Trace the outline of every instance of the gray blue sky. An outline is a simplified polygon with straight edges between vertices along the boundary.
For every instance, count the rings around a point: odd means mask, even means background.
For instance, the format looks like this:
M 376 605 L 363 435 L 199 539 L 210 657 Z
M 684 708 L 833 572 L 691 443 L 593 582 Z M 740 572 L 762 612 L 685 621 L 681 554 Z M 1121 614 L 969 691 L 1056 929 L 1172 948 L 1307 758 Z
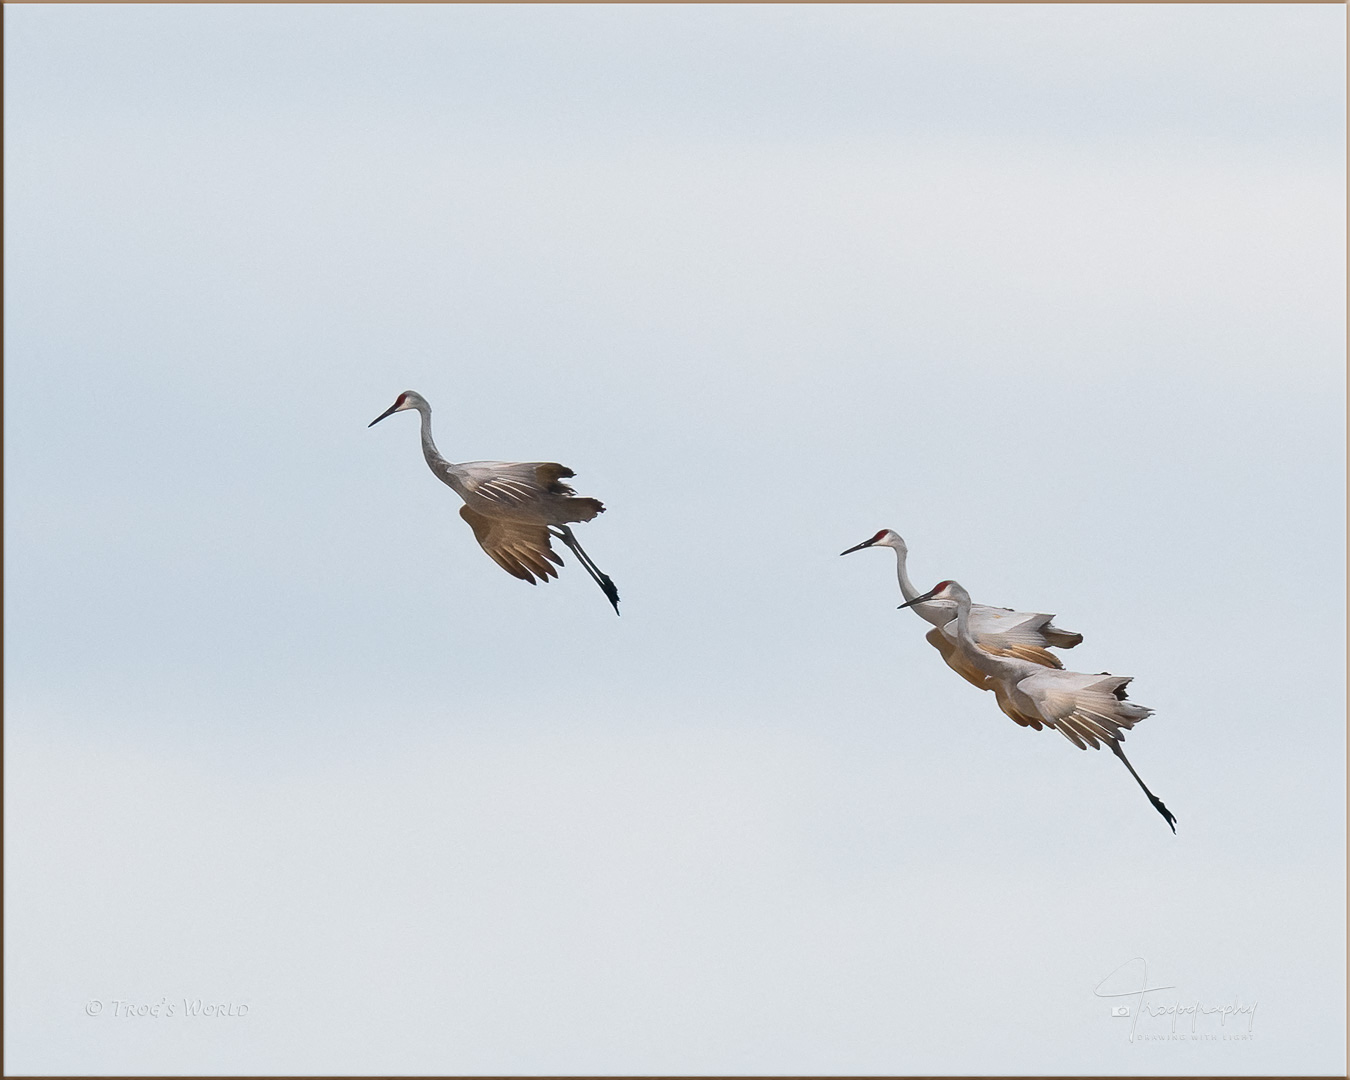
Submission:
M 1344 794 L 1344 10 L 1342 6 L 9 6 L 5 10 L 6 1071 L 12 1072 L 745 1073 L 1333 1073 L 1345 1071 Z M 943 666 L 898 598 L 890 552 L 837 553 L 887 526 L 907 537 L 916 582 L 957 577 L 979 601 L 1047 612 L 1086 636 L 1067 666 L 1135 675 L 1131 697 L 1157 710 L 1127 741 L 1133 763 L 1179 818 L 1174 838 L 1112 757 L 1017 727 Z M 578 535 L 624 596 L 620 619 L 576 565 L 538 589 L 509 578 L 487 559 L 420 458 L 413 417 L 365 427 L 404 388 L 426 395 L 447 457 L 562 460 L 610 510 Z M 1256 1004 L 1250 1023 L 1201 1016 L 1196 1039 L 1169 1040 L 1170 1017 L 1116 1017 L 1093 989 L 1136 956 L 1147 962 L 1152 1006 Z M 244 1007 L 244 1015 L 183 1017 L 182 999 Z M 176 1016 L 124 1016 L 163 1001 Z

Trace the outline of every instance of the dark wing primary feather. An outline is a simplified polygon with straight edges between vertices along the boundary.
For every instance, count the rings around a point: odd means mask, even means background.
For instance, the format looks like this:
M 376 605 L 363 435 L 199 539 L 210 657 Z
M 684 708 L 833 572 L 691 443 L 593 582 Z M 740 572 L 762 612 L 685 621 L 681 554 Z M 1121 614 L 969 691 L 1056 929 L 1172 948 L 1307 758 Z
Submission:
M 552 564 L 563 565 L 563 560 L 552 550 L 548 531 L 544 525 L 488 517 L 465 506 L 460 511 L 461 516 L 471 527 L 481 547 L 506 571 L 516 577 L 534 584 L 537 576 L 544 580 L 558 576 Z
M 1053 614 L 1019 612 L 1003 608 L 993 608 L 986 605 L 973 605 L 970 620 L 972 634 L 981 646 L 993 652 L 1016 656 L 1044 666 L 1058 667 L 1062 665 L 1044 650 L 1045 645 L 1071 649 L 1083 640 L 1081 634 L 1063 630 L 1053 625 Z M 1015 646 L 1032 646 L 1034 651 L 1017 652 Z M 952 637 L 955 633 L 954 621 L 951 625 Z
M 567 484 L 561 482 L 561 478 L 570 478 L 576 475 L 573 470 L 556 462 L 533 463 L 537 481 L 553 494 L 568 495 L 575 495 L 575 490 Z

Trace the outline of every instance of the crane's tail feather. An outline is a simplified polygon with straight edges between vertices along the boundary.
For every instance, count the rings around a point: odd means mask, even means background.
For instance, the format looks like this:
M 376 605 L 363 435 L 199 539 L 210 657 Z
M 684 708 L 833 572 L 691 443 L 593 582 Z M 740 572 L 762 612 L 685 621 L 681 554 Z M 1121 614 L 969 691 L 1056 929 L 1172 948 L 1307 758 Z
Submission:
M 1052 625 L 1048 625 L 1042 628 L 1041 632 L 1051 646 L 1066 649 L 1070 649 L 1081 643 L 1084 639 L 1082 634 L 1063 630 Z
M 571 522 L 585 522 L 590 521 L 605 510 L 603 503 L 598 499 L 587 497 L 571 497 L 560 500 L 566 521 Z

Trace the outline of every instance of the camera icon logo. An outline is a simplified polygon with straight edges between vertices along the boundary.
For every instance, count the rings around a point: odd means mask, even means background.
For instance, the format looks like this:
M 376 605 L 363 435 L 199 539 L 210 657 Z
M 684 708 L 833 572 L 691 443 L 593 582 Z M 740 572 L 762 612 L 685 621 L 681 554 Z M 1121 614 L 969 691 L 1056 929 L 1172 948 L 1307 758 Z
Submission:
M 1128 1017 L 1130 1014 L 1129 1006 L 1113 1006 L 1110 1014 L 1114 1017 Z

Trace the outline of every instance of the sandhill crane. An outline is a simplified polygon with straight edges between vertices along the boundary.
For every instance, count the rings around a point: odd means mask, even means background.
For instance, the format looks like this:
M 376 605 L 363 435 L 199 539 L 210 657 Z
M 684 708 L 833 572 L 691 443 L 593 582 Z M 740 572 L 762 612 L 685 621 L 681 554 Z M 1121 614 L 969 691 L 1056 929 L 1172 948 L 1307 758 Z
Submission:
M 1015 657 L 1052 668 L 1062 668 L 1058 657 L 1048 651 L 1048 647 L 1072 648 L 1084 640 L 1081 634 L 1065 631 L 1052 624 L 1053 615 L 1020 612 L 980 604 L 971 606 L 970 623 L 972 636 L 981 649 L 994 654 Z M 915 602 L 918 595 L 908 576 L 906 567 L 907 547 L 904 539 L 891 529 L 883 529 L 870 538 L 840 553 L 844 555 L 870 547 L 891 547 L 897 554 L 897 575 L 902 595 L 914 611 L 936 628 L 925 637 L 940 653 L 949 666 L 969 682 L 983 689 L 991 689 L 987 675 L 962 659 L 956 647 L 956 606 L 948 601 Z
M 956 605 L 957 649 L 964 660 L 988 676 L 1001 709 L 1018 724 L 1038 730 L 1050 726 L 1082 750 L 1090 745 L 1097 750 L 1104 741 L 1124 764 L 1154 806 L 1175 833 L 1175 817 L 1144 783 L 1120 747 L 1125 731 L 1152 714 L 1152 710 L 1127 700 L 1125 689 L 1132 677 L 1106 674 L 1091 675 L 1045 667 L 1014 657 L 992 654 L 977 646 L 970 629 L 972 606 L 968 592 L 955 581 L 943 581 L 926 593 L 907 600 L 903 607 L 944 600 Z
M 572 470 L 558 463 L 481 461 L 453 464 L 440 455 L 431 436 L 429 404 L 419 393 L 407 390 L 399 395 L 393 405 L 367 426 L 372 426 L 394 413 L 414 409 L 419 412 L 422 449 L 432 473 L 459 494 L 466 505 L 459 511 L 488 555 L 507 572 L 532 584 L 558 576 L 553 564 L 562 565 L 562 559 L 551 549 L 550 536 L 566 543 L 618 612 L 619 595 L 613 582 L 594 563 L 577 542 L 567 523 L 589 521 L 605 510 L 602 503 L 594 498 L 580 497 L 561 479 L 575 476 Z

